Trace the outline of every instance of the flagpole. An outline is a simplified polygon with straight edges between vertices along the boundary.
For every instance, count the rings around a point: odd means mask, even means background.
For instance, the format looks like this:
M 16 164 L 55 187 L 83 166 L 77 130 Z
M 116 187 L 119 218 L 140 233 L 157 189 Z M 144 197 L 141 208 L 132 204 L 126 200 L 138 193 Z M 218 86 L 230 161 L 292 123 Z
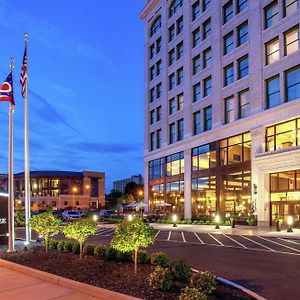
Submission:
M 27 77 L 26 81 L 24 105 L 24 163 L 25 185 L 25 221 L 26 239 L 25 244 L 29 244 L 31 239 L 31 233 L 29 225 L 29 221 L 31 213 L 30 209 L 31 205 L 30 200 L 30 175 L 29 154 L 29 150 L 28 127 L 28 79 Z M 25 44 L 25 48 L 27 52 L 28 40 L 28 33 L 25 33 L 24 36 Z M 28 65 L 28 60 L 27 62 L 27 67 Z M 27 54 L 28 56 L 28 51 Z
M 8 191 L 9 195 L 8 212 L 8 227 L 9 235 L 8 252 L 12 252 L 15 251 L 14 242 L 15 235 L 14 232 L 14 179 L 13 150 L 14 152 L 13 145 L 13 120 L 14 106 L 12 102 L 10 102 L 9 107 L 9 137 L 8 170 Z M 14 60 L 15 59 L 11 58 L 10 63 L 10 69 L 13 79 Z

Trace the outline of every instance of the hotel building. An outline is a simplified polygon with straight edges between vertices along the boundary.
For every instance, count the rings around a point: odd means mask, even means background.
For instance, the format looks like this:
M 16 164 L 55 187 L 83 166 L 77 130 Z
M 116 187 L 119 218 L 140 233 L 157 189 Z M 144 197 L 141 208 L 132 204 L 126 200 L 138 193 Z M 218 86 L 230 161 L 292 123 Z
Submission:
M 149 210 L 153 211 L 158 203 L 165 202 L 172 205 L 168 209 L 187 219 L 213 218 L 216 213 L 220 213 L 222 219 L 230 214 L 244 219 L 255 214 L 259 224 L 270 224 L 278 217 L 286 218 L 291 214 L 299 224 L 300 210 L 300 45 L 299 39 L 300 0 L 148 0 L 140 15 L 145 27 L 145 143 L 144 166 L 145 198 L 149 204 Z

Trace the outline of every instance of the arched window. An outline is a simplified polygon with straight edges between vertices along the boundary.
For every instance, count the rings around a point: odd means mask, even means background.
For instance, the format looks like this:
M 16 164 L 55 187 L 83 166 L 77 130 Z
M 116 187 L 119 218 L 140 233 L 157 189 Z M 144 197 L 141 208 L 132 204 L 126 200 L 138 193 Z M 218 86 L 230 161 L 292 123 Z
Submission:
M 184 1 L 180 0 L 173 0 L 169 8 L 169 17 L 170 17 L 176 13 L 178 9 L 182 6 L 182 2 Z
M 153 36 L 161 27 L 161 16 L 158 16 L 154 21 L 151 26 L 151 36 Z

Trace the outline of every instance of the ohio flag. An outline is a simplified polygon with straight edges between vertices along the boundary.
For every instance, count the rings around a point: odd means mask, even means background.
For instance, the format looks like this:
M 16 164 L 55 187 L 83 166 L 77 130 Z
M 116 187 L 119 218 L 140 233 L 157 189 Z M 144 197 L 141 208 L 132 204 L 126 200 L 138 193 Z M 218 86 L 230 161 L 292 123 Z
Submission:
M 10 73 L 0 87 L 0 101 L 6 101 L 11 102 L 12 105 L 15 105 L 13 91 L 12 73 Z

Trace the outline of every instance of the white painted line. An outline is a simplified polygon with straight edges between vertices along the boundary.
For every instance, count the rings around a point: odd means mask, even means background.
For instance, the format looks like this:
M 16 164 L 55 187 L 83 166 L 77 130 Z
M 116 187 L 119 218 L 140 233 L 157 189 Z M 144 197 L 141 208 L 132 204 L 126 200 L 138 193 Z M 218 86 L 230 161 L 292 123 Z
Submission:
M 300 253 L 300 250 L 298 249 L 294 249 L 296 248 L 290 247 L 285 245 L 272 240 L 269 240 L 263 237 L 259 236 L 258 236 L 259 238 L 275 244 L 289 249 L 297 252 Z
M 300 245 L 300 243 L 293 240 L 286 239 L 282 238 L 277 238 L 280 240 L 295 244 Z
M 161 230 L 158 230 L 155 236 L 155 238 L 159 235 L 160 231 Z
M 171 233 L 173 232 L 169 231 L 168 238 L 167 240 L 170 241 L 171 235 Z
M 237 244 L 246 249 L 248 249 L 246 246 L 241 243 L 237 241 L 233 238 L 225 234 L 223 235 L 226 237 Z
M 200 242 L 201 244 L 205 244 L 204 243 L 201 238 L 200 238 L 196 232 L 194 232 L 194 234 Z
M 186 240 L 183 232 L 181 232 L 183 242 L 186 242 Z
M 240 236 L 244 238 L 245 238 L 245 239 L 258 245 L 269 250 L 273 252 L 277 252 L 275 250 L 264 245 L 254 240 L 248 238 L 242 235 Z
M 215 238 L 212 234 L 208 233 L 208 235 L 216 241 L 222 246 L 224 246 L 224 244 L 220 242 L 217 238 Z

